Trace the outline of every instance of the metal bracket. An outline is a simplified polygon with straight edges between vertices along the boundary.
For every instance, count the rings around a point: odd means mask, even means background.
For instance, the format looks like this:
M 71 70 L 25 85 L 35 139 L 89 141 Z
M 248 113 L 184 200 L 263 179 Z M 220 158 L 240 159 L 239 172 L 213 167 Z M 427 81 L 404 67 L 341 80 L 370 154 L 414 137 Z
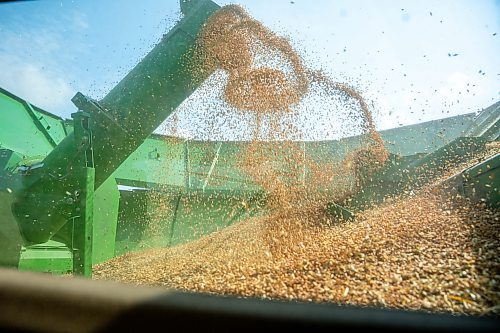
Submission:
M 83 167 L 77 177 L 81 189 L 75 207 L 75 214 L 73 218 L 72 242 L 73 264 L 73 274 L 88 277 L 92 277 L 92 261 L 93 239 L 93 209 L 95 168 Z
M 331 202 L 327 204 L 326 211 L 333 217 L 341 219 L 345 221 L 350 221 L 354 220 L 355 216 L 355 214 L 349 210 L 333 202 Z
M 93 118 L 97 115 L 101 115 L 105 117 L 105 118 L 110 121 L 106 123 L 111 123 L 117 128 L 121 130 L 126 133 L 128 133 L 128 131 L 118 123 L 116 119 L 110 115 L 108 111 L 101 106 L 98 102 L 86 96 L 79 92 L 78 92 L 72 99 L 72 101 L 78 109 L 92 114 Z
M 23 100 L 22 103 L 25 109 L 32 119 L 36 127 L 40 130 L 47 140 L 53 147 L 57 147 L 57 142 L 53 139 L 49 131 L 50 130 L 50 126 L 43 116 L 37 117 L 33 108 L 30 103 L 27 102 Z
M 72 242 L 73 262 L 73 273 L 77 275 L 82 275 L 90 278 L 92 274 L 92 254 L 93 232 L 93 207 L 95 180 L 95 174 L 92 138 L 91 117 L 89 113 L 80 111 L 73 114 L 75 143 L 78 154 L 77 159 L 79 160 L 78 169 L 75 173 L 75 181 L 78 185 L 79 191 L 75 194 L 73 218 Z
M 93 146 L 92 141 L 92 132 L 90 122 L 90 114 L 80 111 L 79 112 L 73 113 L 72 116 L 74 120 L 74 129 L 75 143 L 77 147 L 77 152 L 83 152 L 82 160 L 83 158 L 82 165 L 85 167 L 89 167 L 93 168 L 94 166 Z

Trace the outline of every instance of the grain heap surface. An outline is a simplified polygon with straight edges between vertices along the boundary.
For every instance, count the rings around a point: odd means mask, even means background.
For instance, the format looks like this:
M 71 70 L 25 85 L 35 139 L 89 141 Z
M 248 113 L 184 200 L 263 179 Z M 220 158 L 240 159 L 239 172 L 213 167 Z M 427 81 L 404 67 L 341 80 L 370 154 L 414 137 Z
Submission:
M 319 211 L 298 211 L 245 221 L 195 241 L 175 247 L 128 254 L 96 267 L 95 277 L 137 284 L 155 285 L 193 291 L 281 299 L 336 302 L 344 304 L 369 305 L 466 313 L 498 313 L 500 301 L 499 277 L 500 268 L 498 231 L 500 227 L 500 212 L 490 210 L 481 204 L 473 204 L 461 198 L 445 200 L 428 191 L 390 202 L 360 214 L 353 223 L 336 223 Z

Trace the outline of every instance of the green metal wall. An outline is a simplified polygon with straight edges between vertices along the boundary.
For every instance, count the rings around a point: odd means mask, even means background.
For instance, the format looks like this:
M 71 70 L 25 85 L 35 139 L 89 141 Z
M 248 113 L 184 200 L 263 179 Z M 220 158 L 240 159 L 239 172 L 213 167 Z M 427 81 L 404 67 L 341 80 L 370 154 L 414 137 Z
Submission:
M 49 113 L 10 93 L 0 87 L 0 148 L 8 149 L 19 153 L 25 156 L 46 156 L 66 136 L 69 129 L 66 121 L 59 117 Z

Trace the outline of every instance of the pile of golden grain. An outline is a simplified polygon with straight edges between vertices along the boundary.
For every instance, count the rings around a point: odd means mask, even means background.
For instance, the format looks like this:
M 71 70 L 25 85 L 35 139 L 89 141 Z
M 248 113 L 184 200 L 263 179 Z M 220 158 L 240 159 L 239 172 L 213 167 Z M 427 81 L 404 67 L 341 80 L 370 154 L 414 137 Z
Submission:
M 155 285 L 194 291 L 272 298 L 337 302 L 345 304 L 388 306 L 400 308 L 469 313 L 499 312 L 500 299 L 500 270 L 499 249 L 500 213 L 458 197 L 444 200 L 432 193 L 427 192 L 414 196 L 400 199 L 362 213 L 351 223 L 336 223 L 318 211 L 299 211 L 246 221 L 184 245 L 124 255 L 96 267 L 95 277 L 99 279 L 111 279 L 129 283 Z

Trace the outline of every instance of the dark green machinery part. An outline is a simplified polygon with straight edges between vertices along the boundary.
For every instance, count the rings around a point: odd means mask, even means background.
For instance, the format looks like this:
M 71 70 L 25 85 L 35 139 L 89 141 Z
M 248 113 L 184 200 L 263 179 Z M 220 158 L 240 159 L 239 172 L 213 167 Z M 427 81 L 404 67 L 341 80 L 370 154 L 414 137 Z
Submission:
M 332 216 L 337 219 L 345 221 L 350 221 L 354 220 L 355 216 L 353 212 L 346 208 L 335 203 L 331 202 L 327 204 L 326 211 Z
M 0 89 L 0 121 L 1 127 L 0 144 L 1 148 L 16 152 L 23 157 L 27 156 L 31 157 L 40 155 L 46 157 L 54 148 L 54 142 L 58 143 L 66 137 L 71 128 L 69 123 L 56 115 L 47 112 L 33 105 L 27 101 L 1 88 Z
M 67 274 L 73 272 L 73 253 L 68 247 L 61 243 L 50 240 L 43 244 L 39 244 L 21 248 L 20 253 L 19 264 L 15 266 L 20 270 L 25 271 L 42 272 L 56 274 Z
M 484 202 L 494 208 L 500 207 L 500 154 L 497 154 L 489 159 L 473 167 L 468 169 L 462 173 L 464 179 L 462 187 L 463 191 L 462 195 L 469 198 L 477 202 Z
M 93 213 L 95 177 L 95 169 L 89 166 L 78 168 L 78 172 L 72 173 L 73 182 L 80 188 L 79 199 L 74 207 L 75 210 L 71 219 L 72 229 L 71 247 L 73 251 L 73 274 L 82 275 L 90 278 L 92 273 L 93 241 L 93 235 L 94 217 Z
M 473 157 L 480 152 L 484 150 L 488 140 L 480 137 L 459 137 L 452 142 L 428 154 L 421 154 L 413 156 L 402 157 L 391 154 L 384 168 L 377 173 L 368 177 L 356 194 L 351 197 L 344 203 L 348 209 L 355 211 L 359 211 L 381 203 L 388 197 L 404 193 L 409 193 L 426 184 L 430 181 L 440 176 L 447 170 L 450 165 L 456 165 Z
M 484 203 L 493 208 L 497 208 L 500 207 L 500 153 L 490 158 L 447 179 L 442 186 L 443 191 L 453 194 L 458 194 L 469 199 L 473 202 L 480 203 Z
M 477 117 L 472 125 L 468 129 L 465 133 L 465 136 L 474 137 L 481 137 L 488 140 L 492 141 L 496 141 L 500 140 L 500 101 L 499 101 L 482 111 Z
M 190 193 L 135 190 L 137 191 L 122 191 L 121 195 L 119 217 L 116 236 L 116 246 L 115 255 L 120 255 L 131 251 L 154 247 L 162 247 L 173 246 L 197 239 L 204 235 L 224 228 L 242 219 L 262 214 L 265 204 L 263 198 L 256 195 L 252 197 L 236 193 L 225 193 L 203 192 L 199 191 Z
M 14 199 L 14 194 L 7 191 L 0 191 L 0 266 L 17 267 L 19 262 L 22 245 L 22 240 L 19 231 L 19 227 L 11 212 L 11 205 Z
M 0 266 L 13 266 L 21 270 L 59 274 L 74 273 L 73 255 L 80 256 L 77 241 L 73 238 L 74 232 L 82 232 L 75 223 L 75 219 L 71 219 L 51 240 L 45 243 L 27 246 L 23 246 L 17 229 L 9 233 L 4 230 L 0 230 L 0 242 L 4 242 L 1 247 Z M 116 224 L 118 217 L 118 207 L 120 196 L 114 177 L 110 177 L 107 181 L 100 186 L 94 193 L 92 217 L 93 217 L 91 258 L 94 265 L 100 263 L 124 252 L 115 252 Z M 9 215 L 0 211 L 3 217 L 0 229 L 5 229 L 5 227 L 17 228 L 17 222 L 10 223 L 5 219 Z M 82 266 L 76 267 L 76 273 L 89 276 L 88 261 L 90 256 L 87 245 L 86 261 L 87 267 L 86 272 L 81 270 Z M 129 249 L 136 249 L 131 242 L 124 246 Z M 0 205 L 0 209 L 10 207 L 10 205 Z M 7 193 L 0 192 L 0 199 Z M 1 239 L 7 235 L 8 239 Z M 127 221 L 130 216 L 126 216 Z
M 144 141 L 178 105 L 190 95 L 196 88 L 195 82 L 200 82 L 202 78 L 193 78 L 190 69 L 196 38 L 204 23 L 219 7 L 209 0 L 192 0 L 189 4 L 182 0 L 182 4 L 185 16 L 139 64 L 98 103 L 78 93 L 73 99 L 76 107 L 91 114 L 93 134 L 92 138 L 82 137 L 81 141 L 76 141 L 75 136 L 69 135 L 51 151 L 41 164 L 26 170 L 25 187 L 17 196 L 13 209 L 20 226 L 23 237 L 28 243 L 42 243 L 47 241 L 72 217 L 74 196 L 80 192 L 79 183 L 71 181 L 72 175 L 80 166 L 79 162 L 89 140 L 93 141 L 93 166 L 95 170 L 95 183 L 96 189 L 114 172 L 125 159 L 141 145 Z
M 116 181 L 113 177 L 109 177 L 94 193 L 93 212 L 93 239 L 92 252 L 93 264 L 100 263 L 111 258 L 115 255 L 115 243 L 118 215 L 118 211 L 120 196 Z
M 17 166 L 23 159 L 22 155 L 13 151 L 5 149 L 0 149 L 0 170 L 7 171 L 13 171 Z

